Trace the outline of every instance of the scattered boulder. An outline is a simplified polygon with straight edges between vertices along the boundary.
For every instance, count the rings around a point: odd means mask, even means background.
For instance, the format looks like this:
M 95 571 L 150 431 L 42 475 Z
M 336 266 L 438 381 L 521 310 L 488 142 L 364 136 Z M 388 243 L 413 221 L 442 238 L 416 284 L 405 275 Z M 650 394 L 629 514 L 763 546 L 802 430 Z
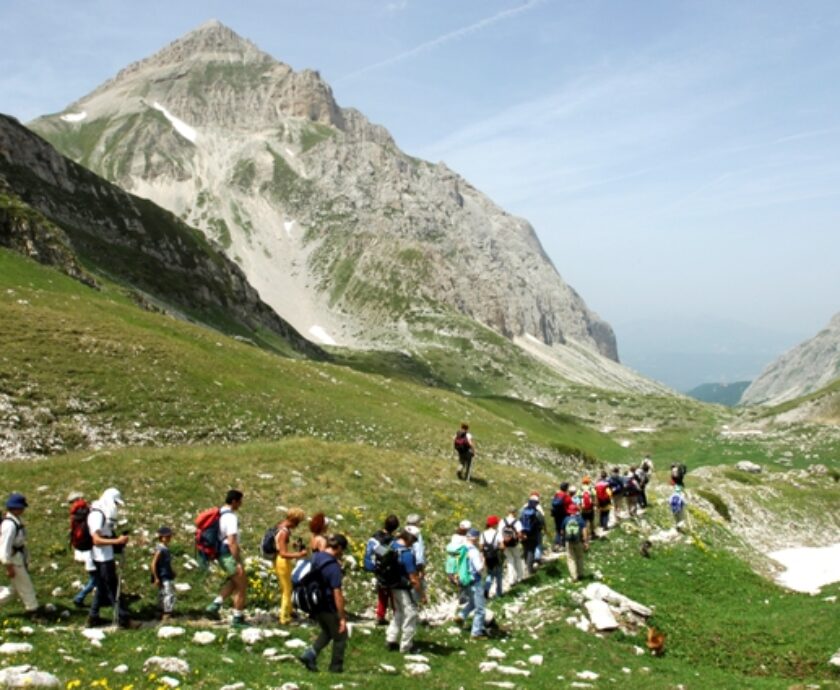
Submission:
M 189 664 L 185 660 L 175 657 L 166 657 L 154 656 L 147 659 L 144 663 L 143 670 L 147 672 L 154 669 L 167 673 L 174 673 L 180 675 L 188 675 L 190 670 Z
M 585 671 L 579 672 L 575 675 L 582 680 L 596 680 L 599 678 L 599 674 L 588 670 L 583 670 Z
M 840 668 L 840 649 L 838 649 L 838 650 L 831 658 L 828 663 L 833 666 Z
M 213 643 L 216 639 L 216 635 L 209 631 L 199 631 L 194 634 L 192 639 L 193 643 L 200 645 L 208 645 Z
M 59 679 L 51 673 L 41 671 L 34 667 L 25 665 L 13 666 L 0 669 L 0 687 L 9 688 L 34 688 L 38 687 L 51 688 L 57 688 L 61 686 Z
M 178 637 L 184 635 L 186 631 L 183 627 L 175 626 L 163 626 L 158 629 L 157 637 L 160 639 L 168 639 Z
M 585 607 L 593 626 L 599 631 L 613 630 L 617 629 L 619 625 L 610 608 L 606 602 L 599 600 L 591 600 L 585 602 Z
M 19 643 L 7 642 L 0 645 L 0 654 L 6 655 L 23 654 L 32 652 L 33 646 L 28 643 Z
M 753 473 L 761 473 L 763 470 L 762 466 L 747 460 L 743 460 L 736 463 L 735 468 L 740 471 L 744 472 Z
M 426 656 L 418 654 L 408 654 L 404 656 L 404 660 L 409 662 L 420 663 L 428 663 L 429 659 Z
M 382 672 L 386 673 L 393 674 L 397 673 L 397 669 L 393 666 L 385 663 L 380 663 L 379 667 Z
M 532 671 L 512 666 L 506 666 L 498 665 L 495 670 L 500 673 L 504 675 L 515 675 L 529 677 Z
M 297 638 L 286 640 L 284 644 L 286 648 L 293 649 L 305 649 L 308 645 L 306 642 Z
M 162 684 L 167 686 L 171 688 L 177 688 L 180 684 L 179 680 L 169 676 L 162 676 L 159 680 Z
M 528 660 L 529 663 L 536 666 L 539 666 L 543 664 L 544 659 L 543 655 L 536 654 L 529 657 Z
M 405 670 L 412 676 L 425 674 L 431 671 L 431 667 L 427 664 L 423 663 L 409 663 L 405 665 Z
M 486 656 L 491 659 L 502 659 L 506 657 L 506 653 L 498 648 L 493 647 L 487 650 Z
M 114 666 L 113 672 L 120 675 L 124 674 L 128 672 L 129 668 L 126 664 L 121 664 L 115 667 Z
M 255 644 L 264 637 L 264 631 L 258 628 L 247 628 L 242 631 L 240 636 L 244 644 L 249 645 Z

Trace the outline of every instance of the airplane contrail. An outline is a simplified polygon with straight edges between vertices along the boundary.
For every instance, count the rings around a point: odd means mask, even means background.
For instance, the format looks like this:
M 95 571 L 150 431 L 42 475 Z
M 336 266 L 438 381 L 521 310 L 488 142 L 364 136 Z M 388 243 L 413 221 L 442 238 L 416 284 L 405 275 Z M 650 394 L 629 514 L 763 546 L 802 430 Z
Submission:
M 348 80 L 377 69 L 394 64 L 432 49 L 451 41 L 481 30 L 491 25 L 520 14 L 546 2 L 546 0 L 529 0 L 522 5 L 502 11 L 473 23 L 424 42 L 410 49 L 359 69 L 335 80 L 337 82 Z

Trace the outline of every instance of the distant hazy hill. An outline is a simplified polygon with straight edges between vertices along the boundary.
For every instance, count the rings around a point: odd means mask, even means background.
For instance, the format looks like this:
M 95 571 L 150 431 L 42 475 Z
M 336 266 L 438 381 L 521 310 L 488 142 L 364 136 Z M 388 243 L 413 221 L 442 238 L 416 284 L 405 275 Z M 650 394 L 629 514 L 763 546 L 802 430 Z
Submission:
M 750 385 L 750 381 L 740 381 L 729 384 L 711 383 L 701 385 L 687 392 L 690 397 L 705 402 L 724 405 L 732 407 L 738 404 L 744 391 Z
M 831 319 L 827 327 L 812 338 L 802 343 L 786 353 L 763 371 L 744 393 L 742 402 L 750 404 L 776 405 L 818 391 L 840 378 L 840 312 Z

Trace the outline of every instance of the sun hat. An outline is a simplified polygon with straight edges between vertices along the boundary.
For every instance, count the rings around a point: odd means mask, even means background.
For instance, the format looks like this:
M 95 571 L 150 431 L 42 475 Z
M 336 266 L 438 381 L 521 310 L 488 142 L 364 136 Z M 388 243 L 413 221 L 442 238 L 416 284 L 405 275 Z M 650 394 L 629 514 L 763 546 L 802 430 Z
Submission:
M 496 527 L 499 523 L 499 517 L 495 515 L 492 515 L 487 518 L 486 523 L 486 527 L 491 528 Z
M 472 528 L 472 523 L 468 520 L 462 520 L 459 524 L 459 529 L 464 530 L 468 530 Z
M 405 531 L 410 534 L 416 538 L 420 536 L 420 528 L 415 525 L 408 525 L 405 527 Z
M 28 504 L 23 494 L 19 493 L 12 493 L 8 498 L 6 504 L 6 508 L 10 510 L 23 509 L 27 508 Z

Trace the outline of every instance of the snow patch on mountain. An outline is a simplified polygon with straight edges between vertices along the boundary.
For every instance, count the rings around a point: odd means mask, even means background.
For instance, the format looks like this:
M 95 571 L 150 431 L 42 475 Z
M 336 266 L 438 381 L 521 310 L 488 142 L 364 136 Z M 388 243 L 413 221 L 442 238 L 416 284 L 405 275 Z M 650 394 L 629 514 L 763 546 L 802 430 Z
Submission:
M 68 113 L 60 116 L 61 120 L 66 122 L 73 123 L 79 122 L 85 120 L 87 117 L 87 111 L 83 111 L 78 113 Z
M 198 137 L 197 130 L 173 115 L 164 107 L 156 101 L 153 103 L 152 107 L 162 113 L 173 126 L 176 131 L 192 143 L 195 143 Z

